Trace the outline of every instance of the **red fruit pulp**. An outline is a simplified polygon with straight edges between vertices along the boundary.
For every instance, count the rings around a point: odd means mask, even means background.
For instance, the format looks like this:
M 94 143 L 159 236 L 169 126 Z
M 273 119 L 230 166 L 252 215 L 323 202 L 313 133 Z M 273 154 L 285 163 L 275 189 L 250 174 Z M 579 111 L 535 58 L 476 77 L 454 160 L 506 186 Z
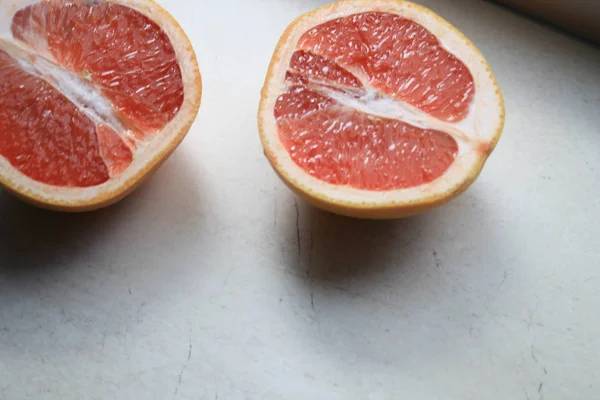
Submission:
M 90 85 L 112 104 L 114 115 L 140 139 L 147 139 L 162 129 L 178 112 L 184 101 L 182 76 L 172 44 L 164 31 L 154 22 L 136 10 L 114 3 L 83 3 L 65 0 L 49 0 L 20 9 L 13 17 L 12 32 L 15 40 L 28 47 L 32 52 L 79 76 L 83 85 Z M 54 87 L 52 80 L 42 76 L 35 76 L 23 70 L 12 54 L 1 52 L 0 60 L 0 153 L 16 168 L 32 179 L 52 185 L 82 187 L 98 185 L 121 173 L 132 163 L 135 146 L 130 139 L 106 124 L 93 122 L 84 111 L 95 104 L 76 105 Z
M 369 93 L 405 104 L 446 123 L 460 122 L 468 116 L 475 92 L 473 77 L 464 63 L 445 49 L 434 35 L 417 23 L 393 14 L 377 12 L 368 12 L 335 19 L 312 28 L 302 36 L 291 59 L 286 79 L 289 89 L 278 98 L 275 110 L 280 139 L 296 164 L 315 177 L 332 184 L 345 185 L 364 190 L 390 190 L 412 187 L 430 182 L 442 175 L 453 162 L 458 151 L 458 144 L 451 135 L 441 131 L 417 127 L 401 120 L 374 115 L 332 98 L 330 90 L 342 93 L 348 98 L 359 98 Z

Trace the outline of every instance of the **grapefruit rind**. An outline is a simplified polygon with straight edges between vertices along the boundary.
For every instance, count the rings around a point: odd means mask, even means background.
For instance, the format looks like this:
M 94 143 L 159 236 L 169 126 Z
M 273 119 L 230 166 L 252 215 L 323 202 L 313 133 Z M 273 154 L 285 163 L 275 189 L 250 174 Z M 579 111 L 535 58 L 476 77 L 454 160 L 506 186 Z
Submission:
M 403 0 L 344 0 L 317 9 L 301 16 L 288 26 L 277 45 L 269 67 L 261 95 L 258 116 L 258 128 L 265 155 L 277 174 L 291 190 L 311 204 L 330 212 L 352 217 L 374 219 L 386 219 L 407 217 L 424 212 L 448 202 L 466 190 L 480 174 L 487 159 L 497 144 L 504 126 L 505 112 L 503 97 L 494 75 L 484 57 L 471 41 L 451 24 L 427 8 Z M 471 70 L 475 83 L 475 97 L 468 118 L 457 123 L 436 122 L 437 127 L 445 123 L 449 132 L 459 130 L 467 135 L 468 141 L 455 137 L 459 143 L 459 152 L 454 162 L 443 175 L 431 182 L 415 187 L 384 191 L 372 191 L 356 189 L 348 186 L 332 185 L 310 175 L 296 164 L 278 137 L 277 123 L 273 111 L 278 97 L 286 89 L 285 76 L 293 53 L 297 50 L 296 45 L 303 34 L 313 27 L 334 19 L 360 13 L 373 11 L 391 13 L 411 20 L 423 26 L 437 37 L 445 49 L 460 59 Z
M 195 120 L 200 106 L 202 94 L 202 80 L 195 52 L 189 39 L 177 21 L 163 8 L 152 0 L 111 0 L 111 2 L 129 7 L 143 14 L 155 22 L 167 35 L 176 53 L 182 74 L 184 93 L 184 101 L 177 115 L 153 138 L 136 151 L 134 159 L 130 166 L 120 174 L 99 185 L 85 188 L 71 187 L 61 187 L 45 184 L 31 179 L 12 166 L 4 157 L 0 157 L 0 184 L 8 191 L 27 202 L 40 207 L 57 211 L 80 212 L 102 208 L 118 202 L 137 188 L 162 165 L 185 138 Z

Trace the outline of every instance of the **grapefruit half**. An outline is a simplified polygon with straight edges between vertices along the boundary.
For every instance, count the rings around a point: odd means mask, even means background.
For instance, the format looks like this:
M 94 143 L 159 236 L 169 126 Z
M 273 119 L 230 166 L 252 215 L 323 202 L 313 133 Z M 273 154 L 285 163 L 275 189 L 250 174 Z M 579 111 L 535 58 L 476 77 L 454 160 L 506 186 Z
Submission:
M 201 77 L 193 48 L 182 28 L 162 7 L 150 0 L 50 0 L 22 1 L 3 3 L 0 12 L 0 22 L 7 28 L 0 39 L 0 184 L 21 198 L 46 208 L 68 211 L 85 211 L 109 205 L 125 197 L 164 162 L 184 138 L 196 117 L 200 104 L 202 88 Z
M 409 2 L 394 0 L 348 0 L 331 4 L 301 16 L 287 28 L 276 47 L 262 91 L 258 117 L 259 132 L 266 156 L 279 177 L 296 193 L 314 205 L 334 213 L 360 218 L 399 218 L 423 212 L 448 201 L 463 192 L 478 176 L 501 135 L 505 115 L 503 98 L 489 65 L 475 46 L 452 25 L 428 9 Z

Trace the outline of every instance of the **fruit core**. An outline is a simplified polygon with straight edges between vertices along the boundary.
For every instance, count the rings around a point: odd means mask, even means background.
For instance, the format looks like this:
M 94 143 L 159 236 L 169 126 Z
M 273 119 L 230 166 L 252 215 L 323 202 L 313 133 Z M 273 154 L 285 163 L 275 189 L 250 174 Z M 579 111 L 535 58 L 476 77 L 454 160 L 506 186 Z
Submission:
M 278 98 L 274 110 L 280 140 L 296 164 L 311 175 L 330 184 L 344 185 L 363 190 L 391 190 L 413 187 L 428 183 L 441 176 L 454 161 L 458 153 L 458 143 L 450 133 L 430 128 L 425 121 L 434 119 L 449 126 L 467 118 L 476 92 L 472 74 L 463 62 L 446 50 L 435 36 L 419 24 L 394 14 L 379 12 L 365 12 L 335 19 L 316 26 L 302 35 L 291 58 L 285 79 L 286 89 Z
M 171 121 L 181 108 L 184 98 L 182 75 L 173 46 L 165 32 L 154 22 L 136 10 L 116 3 L 50 0 L 30 5 L 16 12 L 12 21 L 12 38 L 0 41 L 0 155 L 6 158 L 13 167 L 34 180 L 55 186 L 84 187 L 99 185 L 120 174 L 133 162 L 137 148 L 155 135 Z

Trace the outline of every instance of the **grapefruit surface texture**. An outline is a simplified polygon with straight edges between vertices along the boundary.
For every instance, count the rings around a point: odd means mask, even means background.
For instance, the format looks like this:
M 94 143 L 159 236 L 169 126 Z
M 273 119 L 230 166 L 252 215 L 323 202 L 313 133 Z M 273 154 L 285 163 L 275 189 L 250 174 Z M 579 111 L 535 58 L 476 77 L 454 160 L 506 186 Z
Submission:
M 28 201 L 46 208 L 70 211 L 85 211 L 109 205 L 125 197 L 161 165 L 185 137 L 198 112 L 202 89 L 200 72 L 192 45 L 179 25 L 162 7 L 150 0 L 114 0 L 108 1 L 42 0 L 37 2 L 5 3 L 1 10 L 6 27 L 0 42 L 0 183 L 11 192 Z
M 409 2 L 394 0 L 350 0 L 334 3 L 303 15 L 291 24 L 280 39 L 273 56 L 262 92 L 258 118 L 260 135 L 266 156 L 277 173 L 290 188 L 316 206 L 343 215 L 367 218 L 398 218 L 420 213 L 448 201 L 463 192 L 478 176 L 501 135 L 505 115 L 503 98 L 489 65 L 474 45 L 454 27 L 430 10 Z

